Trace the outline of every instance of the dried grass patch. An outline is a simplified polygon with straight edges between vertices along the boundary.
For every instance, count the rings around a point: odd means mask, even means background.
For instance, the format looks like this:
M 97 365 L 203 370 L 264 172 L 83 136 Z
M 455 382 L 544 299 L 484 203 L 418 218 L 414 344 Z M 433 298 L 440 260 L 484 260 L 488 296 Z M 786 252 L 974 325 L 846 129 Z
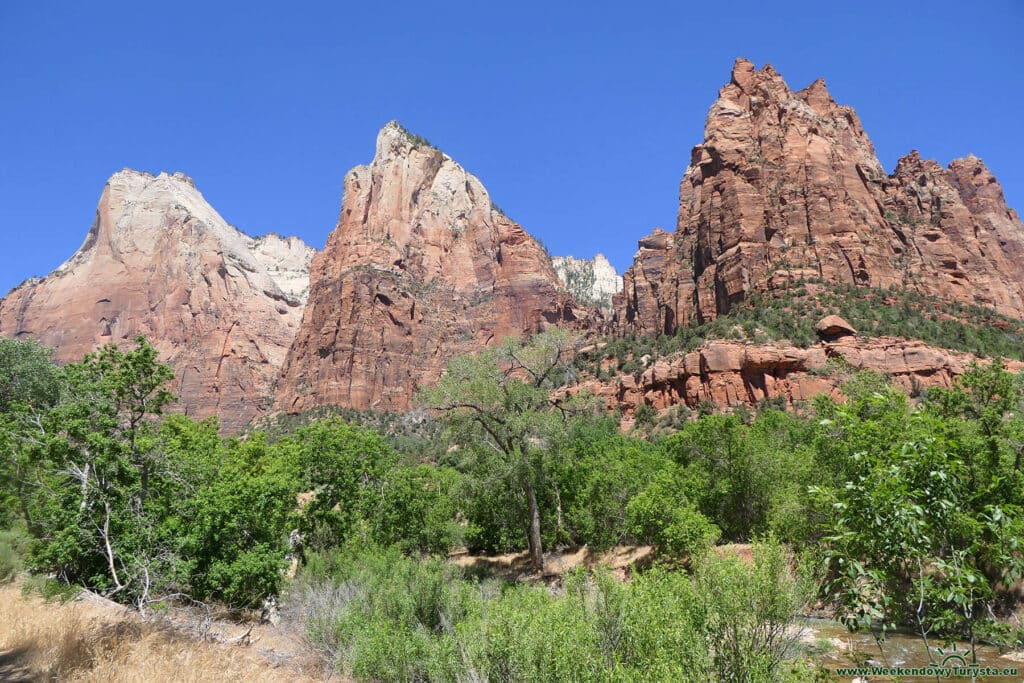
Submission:
M 82 602 L 48 603 L 35 596 L 25 597 L 16 585 L 0 587 L 0 681 L 82 681 L 110 683 L 164 681 L 198 682 L 215 681 L 307 681 L 322 680 L 294 667 L 274 667 L 253 648 L 200 641 L 160 622 L 144 622 L 127 610 Z

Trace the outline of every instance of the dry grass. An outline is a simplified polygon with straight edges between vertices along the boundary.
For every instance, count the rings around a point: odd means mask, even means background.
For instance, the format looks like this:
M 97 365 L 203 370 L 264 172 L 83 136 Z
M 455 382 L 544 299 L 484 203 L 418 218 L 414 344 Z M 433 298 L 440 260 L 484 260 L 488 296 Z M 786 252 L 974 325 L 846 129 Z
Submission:
M 269 660 L 282 658 L 282 652 L 253 645 L 246 647 L 208 642 L 190 636 L 166 623 L 145 622 L 121 608 L 83 602 L 47 603 L 36 597 L 23 597 L 18 586 L 0 587 L 0 681 L 87 681 L 108 683 L 166 681 L 197 682 L 212 681 L 307 681 L 326 680 L 322 674 L 298 656 L 285 656 L 291 661 L 276 667 Z

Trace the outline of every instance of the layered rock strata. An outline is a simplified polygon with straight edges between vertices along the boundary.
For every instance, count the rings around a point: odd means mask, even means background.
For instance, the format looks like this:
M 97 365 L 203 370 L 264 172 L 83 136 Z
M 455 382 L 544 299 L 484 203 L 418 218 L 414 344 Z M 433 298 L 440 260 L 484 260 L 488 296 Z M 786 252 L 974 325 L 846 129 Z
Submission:
M 309 299 L 300 330 L 288 355 L 276 398 L 280 409 L 295 412 L 326 404 L 366 409 L 407 409 L 418 385 L 437 381 L 452 356 L 473 352 L 507 338 L 535 334 L 552 325 L 576 324 L 588 314 L 578 308 L 556 275 L 546 252 L 524 229 L 496 209 L 481 182 L 446 155 L 392 121 L 380 131 L 372 164 L 356 167 L 346 175 L 341 216 L 324 249 L 313 261 Z
M 111 177 L 104 188 L 93 225 L 80 249 L 50 275 L 22 283 L 0 302 L 0 336 L 33 337 L 54 349 L 60 362 L 79 361 L 83 355 L 110 341 L 129 346 L 137 335 L 145 335 L 176 372 L 172 389 L 180 398 L 179 408 L 197 418 L 219 415 L 226 432 L 242 427 L 271 406 L 274 384 L 301 319 L 312 250 L 296 238 L 265 237 L 253 239 L 233 228 L 206 202 L 190 178 L 178 173 L 154 175 L 125 169 Z
M 656 360 L 638 375 L 624 374 L 608 382 L 589 380 L 579 386 L 602 398 L 607 408 L 629 415 L 640 405 L 648 405 L 660 410 L 680 404 L 695 410 L 702 401 L 711 401 L 718 409 L 742 405 L 754 406 L 766 399 L 780 399 L 789 406 L 821 394 L 838 396 L 842 379 L 852 370 L 871 370 L 889 374 L 895 385 L 912 394 L 932 386 L 948 387 L 976 358 L 970 354 L 935 348 L 918 341 L 884 337 L 865 339 L 845 335 L 804 349 L 785 344 L 751 345 L 730 341 L 712 341 L 692 352 Z M 1015 373 L 1024 369 L 1024 362 L 1006 361 L 1007 367 Z
M 796 280 L 812 278 L 867 287 L 901 287 L 950 300 L 989 306 L 1006 315 L 1024 318 L 1024 271 L 1014 265 L 1024 251 L 1024 228 L 1016 213 L 1007 207 L 999 184 L 980 160 L 970 157 L 953 161 L 946 169 L 913 153 L 900 160 L 893 175 L 886 175 L 854 110 L 835 102 L 821 79 L 794 93 L 770 65 L 756 71 L 749 61 L 737 60 L 730 82 L 722 88 L 707 118 L 703 143 L 694 148 L 680 187 L 680 206 L 675 233 L 657 230 L 641 240 L 633 266 L 624 274 L 624 293 L 616 298 L 615 326 L 623 332 L 672 333 L 680 326 L 707 321 L 727 312 L 754 291 L 784 287 Z

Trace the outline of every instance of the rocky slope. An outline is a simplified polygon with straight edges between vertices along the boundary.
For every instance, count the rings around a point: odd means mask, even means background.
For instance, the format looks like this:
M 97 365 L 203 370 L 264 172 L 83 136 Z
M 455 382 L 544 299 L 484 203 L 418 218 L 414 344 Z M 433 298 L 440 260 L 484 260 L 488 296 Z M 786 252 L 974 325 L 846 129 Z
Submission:
M 571 256 L 552 258 L 552 264 L 559 278 L 577 301 L 610 312 L 612 307 L 612 296 L 622 291 L 622 279 L 611 264 L 603 254 L 598 253 L 591 259 L 578 259 Z
M 782 287 L 795 280 L 809 278 L 874 287 L 904 287 L 946 299 L 989 306 L 1006 315 L 1024 318 L 1024 271 L 1013 265 L 1024 249 L 1024 229 L 1017 215 L 1006 206 L 1000 187 L 983 163 L 974 157 L 954 161 L 945 169 L 912 153 L 900 161 L 893 175 L 886 175 L 853 109 L 835 103 L 821 79 L 794 93 L 770 65 L 758 70 L 747 60 L 739 60 L 708 115 L 703 143 L 694 148 L 680 187 L 680 209 L 675 233 L 658 230 L 641 240 L 634 263 L 624 276 L 624 292 L 615 299 L 616 327 L 623 332 L 671 333 L 680 325 L 710 320 L 742 301 L 752 290 Z
M 779 399 L 788 406 L 821 394 L 838 396 L 841 383 L 851 370 L 872 370 L 890 375 L 895 385 L 910 393 L 934 386 L 948 387 L 977 358 L 970 354 L 935 348 L 918 341 L 887 337 L 863 338 L 842 332 L 822 335 L 822 342 L 805 349 L 782 343 L 752 345 L 734 341 L 712 341 L 691 352 L 653 360 L 645 359 L 647 367 L 638 374 L 623 373 L 606 381 L 587 380 L 578 387 L 601 397 L 609 410 L 619 410 L 628 418 L 642 404 L 661 410 L 680 404 L 695 410 L 703 401 L 709 401 L 718 409 L 745 405 L 753 407 L 764 399 Z M 1007 361 L 1007 367 L 1015 373 L 1024 369 L 1024 362 Z
M 229 225 L 204 199 L 190 178 L 180 174 L 154 176 L 126 169 L 111 177 L 104 188 L 93 224 L 81 248 L 49 276 L 24 282 L 0 302 L 0 335 L 7 337 L 31 336 L 56 349 L 58 361 L 74 361 L 108 341 L 129 345 L 136 335 L 145 335 L 177 372 L 172 390 L 181 397 L 182 410 L 196 417 L 220 416 L 225 430 L 234 430 L 270 407 L 274 382 L 300 323 L 313 250 L 297 239 L 272 236 L 252 239 Z
M 320 405 L 337 405 L 362 409 L 403 409 L 409 406 L 417 384 L 437 380 L 452 357 L 477 350 L 506 337 L 534 334 L 551 325 L 576 324 L 587 314 L 577 307 L 558 279 L 544 250 L 524 229 L 495 209 L 482 183 L 452 159 L 392 121 L 380 131 L 372 164 L 355 168 L 346 175 L 343 203 L 338 224 L 312 265 L 309 299 L 299 332 L 287 358 L 276 397 L 281 409 L 292 412 Z

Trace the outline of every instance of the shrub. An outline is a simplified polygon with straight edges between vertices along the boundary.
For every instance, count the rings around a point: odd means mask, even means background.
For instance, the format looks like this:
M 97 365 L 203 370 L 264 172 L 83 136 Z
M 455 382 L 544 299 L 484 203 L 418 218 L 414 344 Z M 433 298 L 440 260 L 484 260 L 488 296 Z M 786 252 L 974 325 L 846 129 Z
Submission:
M 635 680 L 712 681 L 777 681 L 791 675 L 781 665 L 796 652 L 791 646 L 799 632 L 789 628 L 795 613 L 815 591 L 807 575 L 789 571 L 790 556 L 776 543 L 757 547 L 754 565 L 710 556 L 700 562 L 697 578 L 658 566 L 625 584 L 601 568 L 591 572 L 581 569 L 566 578 L 563 595 L 538 586 L 503 586 L 492 581 L 472 581 L 451 565 L 439 560 L 413 560 L 393 550 L 366 547 L 313 556 L 289 597 L 290 616 L 304 622 L 308 637 L 345 673 L 358 680 L 631 681 Z M 810 667 L 798 664 L 791 680 L 800 681 Z
M 8 583 L 14 579 L 23 567 L 23 558 L 28 549 L 29 538 L 23 530 L 19 529 L 0 530 L 0 585 Z
M 719 529 L 705 518 L 689 500 L 685 492 L 686 488 L 680 473 L 667 469 L 658 473 L 652 482 L 626 505 L 626 515 L 631 532 L 640 541 L 654 545 L 660 554 L 676 558 L 691 558 L 699 555 L 718 539 Z
M 737 557 L 720 557 L 710 553 L 698 566 L 696 574 L 696 589 L 708 603 L 707 639 L 713 650 L 713 661 L 718 681 L 778 680 L 781 664 L 796 653 L 802 631 L 792 627 L 793 618 L 815 598 L 819 585 L 809 562 L 799 562 L 795 571 L 791 569 L 794 559 L 782 545 L 770 540 L 753 545 L 753 563 L 748 563 Z
M 637 426 L 647 426 L 653 423 L 657 415 L 657 411 L 651 406 L 647 404 L 642 404 L 635 410 L 634 415 L 635 422 Z

